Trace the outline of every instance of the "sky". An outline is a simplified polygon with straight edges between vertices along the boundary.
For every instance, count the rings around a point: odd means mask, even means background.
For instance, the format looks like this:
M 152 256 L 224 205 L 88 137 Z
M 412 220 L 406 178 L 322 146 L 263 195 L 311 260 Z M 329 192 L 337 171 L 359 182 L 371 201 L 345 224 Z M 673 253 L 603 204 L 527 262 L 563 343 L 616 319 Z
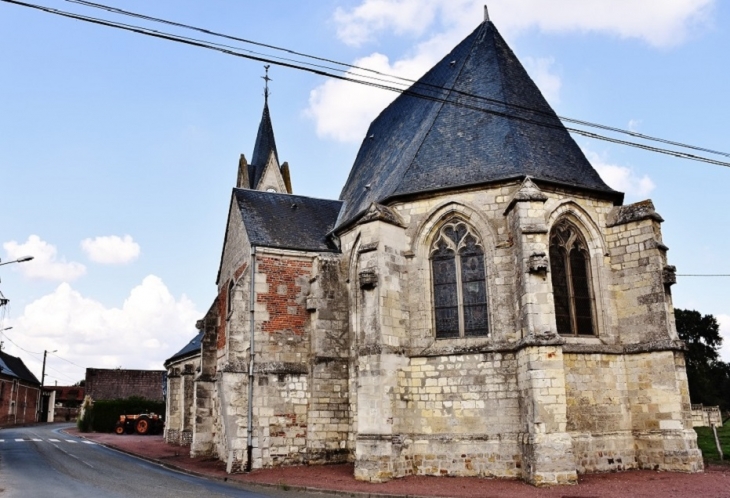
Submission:
M 263 63 L 187 45 L 69 19 L 0 1 L 0 259 L 5 262 L 27 254 L 36 257 L 30 262 L 0 266 L 0 290 L 11 302 L 0 310 L 3 350 L 21 357 L 39 378 L 43 353 L 47 350 L 46 384 L 67 385 L 83 379 L 85 367 L 157 369 L 195 335 L 195 325 L 212 303 L 229 202 L 240 153 L 250 159 L 263 106 Z M 720 151 L 729 151 L 730 4 L 716 0 L 490 0 L 489 15 L 558 114 Z M 319 0 L 315 2 L 216 0 L 108 0 L 112 6 L 411 79 L 419 77 L 483 21 L 483 0 Z M 730 237 L 726 207 L 730 169 L 576 136 L 576 141 L 608 184 L 626 193 L 626 203 L 651 198 L 665 221 L 662 227 L 669 260 L 681 274 L 730 274 Z M 338 198 L 368 124 L 397 94 L 273 64 L 270 70 L 270 107 L 280 160 L 289 162 L 294 193 L 321 198 Z M 730 362 L 730 277 L 680 277 L 672 289 L 675 306 L 717 316 L 726 339 L 722 356 Z M 236 46 L 270 56 L 293 57 L 284 53 L 118 15 L 63 0 L 31 0 L 45 6 Z

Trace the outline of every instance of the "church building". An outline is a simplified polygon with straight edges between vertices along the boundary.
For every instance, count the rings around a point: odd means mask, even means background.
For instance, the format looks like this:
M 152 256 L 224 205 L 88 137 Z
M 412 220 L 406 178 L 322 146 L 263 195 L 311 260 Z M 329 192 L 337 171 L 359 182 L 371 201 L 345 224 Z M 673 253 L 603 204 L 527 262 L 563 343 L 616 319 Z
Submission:
M 168 411 L 167 441 L 189 444 L 191 456 L 212 456 L 226 462 L 228 472 L 287 465 L 353 462 L 356 479 L 378 482 L 409 475 L 504 477 L 521 479 L 537 485 L 575 483 L 580 473 L 641 469 L 701 472 L 703 460 L 693 431 L 682 341 L 676 336 L 670 287 L 676 281 L 661 234 L 662 219 L 649 200 L 624 206 L 623 195 L 604 183 L 491 22 L 487 20 L 372 121 L 338 201 L 294 195 L 288 164 L 279 162 L 267 97 L 250 164 L 241 156 L 230 205 L 217 278 L 218 295 L 198 325 L 201 334 L 193 353 L 185 349 L 168 362 L 168 396 L 178 396 Z

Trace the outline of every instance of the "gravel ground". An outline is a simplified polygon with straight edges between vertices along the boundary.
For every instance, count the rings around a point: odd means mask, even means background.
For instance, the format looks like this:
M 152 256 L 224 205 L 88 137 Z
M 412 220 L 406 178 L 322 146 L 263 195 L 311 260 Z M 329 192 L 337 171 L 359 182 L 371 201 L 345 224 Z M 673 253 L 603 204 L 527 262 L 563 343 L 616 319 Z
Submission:
M 647 471 L 633 471 L 605 474 L 580 475 L 579 485 L 537 488 L 518 481 L 479 478 L 409 477 L 380 484 L 364 483 L 353 479 L 353 466 L 349 464 L 320 466 L 304 466 L 257 470 L 249 474 L 226 475 L 223 463 L 213 459 L 189 458 L 187 448 L 165 444 L 161 436 L 146 436 L 87 433 L 79 435 L 75 429 L 68 429 L 69 433 L 87 438 L 111 447 L 189 472 L 214 478 L 234 480 L 242 483 L 277 487 L 291 491 L 293 497 L 298 490 L 318 491 L 356 496 L 408 496 L 470 498 L 474 497 L 527 498 L 594 498 L 653 497 L 730 498 L 730 466 L 709 466 L 704 473 L 693 474 Z

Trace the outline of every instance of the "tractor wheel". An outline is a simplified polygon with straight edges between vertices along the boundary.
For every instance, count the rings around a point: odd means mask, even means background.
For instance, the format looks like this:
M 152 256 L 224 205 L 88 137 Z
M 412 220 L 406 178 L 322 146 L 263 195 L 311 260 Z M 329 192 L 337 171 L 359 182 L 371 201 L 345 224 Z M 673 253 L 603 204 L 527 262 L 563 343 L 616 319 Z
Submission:
M 141 435 L 145 435 L 149 433 L 151 428 L 151 424 L 149 418 L 145 416 L 138 418 L 136 425 L 136 432 Z
M 122 435 L 125 433 L 125 429 L 124 424 L 120 422 L 115 425 L 115 429 L 114 432 L 118 435 Z

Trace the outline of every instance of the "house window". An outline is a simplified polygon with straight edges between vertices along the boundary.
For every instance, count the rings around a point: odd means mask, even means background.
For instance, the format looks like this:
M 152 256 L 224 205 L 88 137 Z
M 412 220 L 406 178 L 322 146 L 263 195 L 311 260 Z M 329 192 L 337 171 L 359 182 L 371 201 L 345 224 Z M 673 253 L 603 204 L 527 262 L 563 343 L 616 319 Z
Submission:
M 550 238 L 550 262 L 557 329 L 558 333 L 564 335 L 595 335 L 593 295 L 592 291 L 589 253 L 587 245 L 580 232 L 574 225 L 564 219 L 556 225 L 552 230 Z
M 227 300 L 226 304 L 227 308 L 226 311 L 229 318 L 233 310 L 234 287 L 233 279 L 228 283 L 227 294 Z
M 456 220 L 443 225 L 431 249 L 431 264 L 432 272 L 436 338 L 443 338 L 484 336 L 488 334 L 486 277 L 484 262 L 484 251 L 478 238 L 467 224 L 460 220 Z

